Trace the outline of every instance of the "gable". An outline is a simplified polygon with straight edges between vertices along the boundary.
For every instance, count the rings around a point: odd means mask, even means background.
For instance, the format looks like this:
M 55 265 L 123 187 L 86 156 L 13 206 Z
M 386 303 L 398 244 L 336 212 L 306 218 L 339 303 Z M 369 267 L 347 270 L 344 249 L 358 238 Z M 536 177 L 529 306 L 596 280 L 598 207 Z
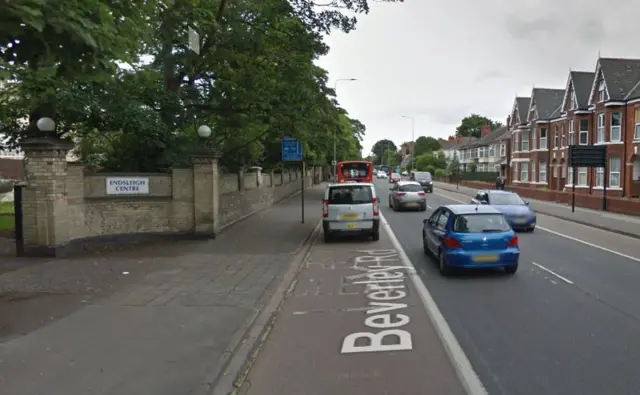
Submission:
M 595 77 L 592 85 L 588 103 L 590 106 L 593 105 L 597 102 L 597 97 L 599 90 L 600 85 L 601 81 L 604 85 L 605 93 L 605 100 L 609 97 L 609 93 L 607 87 L 605 78 L 604 73 L 599 63 L 596 72 Z

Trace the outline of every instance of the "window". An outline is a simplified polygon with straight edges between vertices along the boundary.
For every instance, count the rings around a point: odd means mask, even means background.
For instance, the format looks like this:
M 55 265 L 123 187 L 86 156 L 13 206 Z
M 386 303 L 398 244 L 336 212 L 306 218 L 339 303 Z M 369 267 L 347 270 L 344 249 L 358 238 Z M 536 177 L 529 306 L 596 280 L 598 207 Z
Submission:
M 537 182 L 536 164 L 535 162 L 531 162 L 530 164 L 531 168 L 531 178 L 532 182 Z
M 500 147 L 500 156 L 502 157 L 506 156 L 506 146 L 505 144 L 501 144 Z
M 456 216 L 453 227 L 453 231 L 459 233 L 479 233 L 502 232 L 506 232 L 511 229 L 503 215 L 495 214 L 466 214 L 464 215 Z
M 496 147 L 493 145 L 489 147 L 489 157 L 495 157 L 496 155 L 495 156 Z
M 568 184 L 571 185 L 573 184 L 573 177 L 574 173 L 573 168 L 568 168 Z
M 618 157 L 611 157 L 609 165 L 609 187 L 620 187 L 620 175 L 621 159 Z
M 589 119 L 582 119 L 580 120 L 579 139 L 579 145 L 587 145 L 588 143 Z
M 595 186 L 598 187 L 602 187 L 604 184 L 604 168 L 600 167 L 596 169 L 596 181 Z
M 529 133 L 527 132 L 523 132 L 522 135 L 522 141 L 521 143 L 522 147 L 522 151 L 526 152 L 529 151 Z
M 531 133 L 531 149 L 534 150 L 536 149 L 537 143 L 536 139 L 537 135 L 536 134 L 536 130 L 534 129 Z
M 558 177 L 558 167 L 555 163 L 552 167 L 553 169 L 553 177 L 556 178 Z
M 565 147 L 566 145 L 565 127 L 565 123 L 563 122 L 561 125 L 560 147 Z
M 540 161 L 539 166 L 539 181 L 542 182 L 547 182 L 547 169 L 546 162 L 544 161 Z
M 619 112 L 612 112 L 611 115 L 610 141 L 614 142 L 618 142 L 621 141 L 621 113 Z
M 559 147 L 559 133 L 558 128 L 556 125 L 554 128 L 554 141 L 553 148 L 555 148 Z
M 634 140 L 640 140 L 640 109 L 636 109 L 635 112 L 635 125 L 634 136 Z
M 584 186 L 588 185 L 587 182 L 587 168 L 585 167 L 581 167 L 579 168 L 578 169 L 578 176 L 577 185 Z
M 571 105 L 570 109 L 573 110 L 577 108 L 576 98 L 574 93 L 572 90 L 571 95 Z
M 540 133 L 540 148 L 543 149 L 547 149 L 547 129 L 545 128 L 541 128 Z
M 605 141 L 605 114 L 600 112 L 597 116 L 597 128 L 596 143 L 601 143 Z
M 523 182 L 528 182 L 529 177 L 528 176 L 528 164 L 526 163 L 521 163 L 520 166 L 520 181 Z
M 445 210 L 444 209 L 438 219 L 437 223 L 437 227 L 441 229 L 446 229 L 447 224 L 449 219 L 449 212 Z
M 561 174 L 562 179 L 566 179 L 567 177 L 567 166 L 566 164 L 562 166 L 562 176 Z
M 330 188 L 329 193 L 329 204 L 333 205 L 342 204 L 367 204 L 372 202 L 373 196 L 370 186 L 350 186 L 346 184 L 339 186 Z
M 598 102 L 602 102 L 605 101 L 606 95 L 605 89 L 605 85 L 604 80 L 602 80 L 599 82 L 598 93 Z
M 573 145 L 575 144 L 574 139 L 574 131 L 575 133 L 574 126 L 575 124 L 573 120 L 569 121 L 569 132 L 568 145 Z

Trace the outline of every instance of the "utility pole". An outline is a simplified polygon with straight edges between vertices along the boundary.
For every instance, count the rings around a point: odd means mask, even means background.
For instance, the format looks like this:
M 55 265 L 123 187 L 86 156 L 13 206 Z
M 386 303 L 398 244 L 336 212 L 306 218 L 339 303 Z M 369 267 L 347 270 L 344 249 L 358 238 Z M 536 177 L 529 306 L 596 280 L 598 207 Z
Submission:
M 333 181 L 336 182 L 337 180 L 337 131 L 339 126 L 335 126 L 337 127 L 334 129 L 334 133 L 333 156 L 333 177 L 334 175 Z M 337 97 L 337 87 L 339 82 L 344 81 L 356 81 L 356 79 L 354 78 L 349 78 L 347 79 L 337 79 L 334 83 L 334 91 L 336 94 L 336 99 Z

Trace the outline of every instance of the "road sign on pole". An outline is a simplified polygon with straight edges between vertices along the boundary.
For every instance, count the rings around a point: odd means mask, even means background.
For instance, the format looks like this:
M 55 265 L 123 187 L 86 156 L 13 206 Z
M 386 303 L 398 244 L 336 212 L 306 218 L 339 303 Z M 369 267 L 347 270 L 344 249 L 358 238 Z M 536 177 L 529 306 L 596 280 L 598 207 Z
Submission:
M 301 142 L 294 138 L 284 137 L 282 140 L 282 161 L 303 161 L 303 151 Z

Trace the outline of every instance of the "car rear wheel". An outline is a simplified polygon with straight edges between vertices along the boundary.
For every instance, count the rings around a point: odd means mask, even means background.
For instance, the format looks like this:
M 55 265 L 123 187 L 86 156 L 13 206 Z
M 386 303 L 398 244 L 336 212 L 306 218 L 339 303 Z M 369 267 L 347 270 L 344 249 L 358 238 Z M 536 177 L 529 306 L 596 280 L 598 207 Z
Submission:
M 529 228 L 528 227 L 527 232 L 532 233 L 534 232 L 535 228 L 535 226 Z
M 380 236 L 379 231 L 380 230 L 375 230 L 377 231 L 373 232 L 371 237 L 373 241 L 379 241 Z
M 332 240 L 332 238 L 330 234 L 328 233 L 324 233 L 324 242 L 326 243 L 330 243 Z
M 508 266 L 507 265 L 504 269 L 507 274 L 515 274 L 518 269 L 518 264 L 514 265 Z
M 452 272 L 452 268 L 446 264 L 444 255 L 442 251 L 440 251 L 438 256 L 439 264 L 439 269 L 440 273 L 444 276 L 450 276 Z
M 426 203 L 425 205 L 424 203 L 422 206 L 421 204 L 420 211 L 426 211 L 427 207 Z

